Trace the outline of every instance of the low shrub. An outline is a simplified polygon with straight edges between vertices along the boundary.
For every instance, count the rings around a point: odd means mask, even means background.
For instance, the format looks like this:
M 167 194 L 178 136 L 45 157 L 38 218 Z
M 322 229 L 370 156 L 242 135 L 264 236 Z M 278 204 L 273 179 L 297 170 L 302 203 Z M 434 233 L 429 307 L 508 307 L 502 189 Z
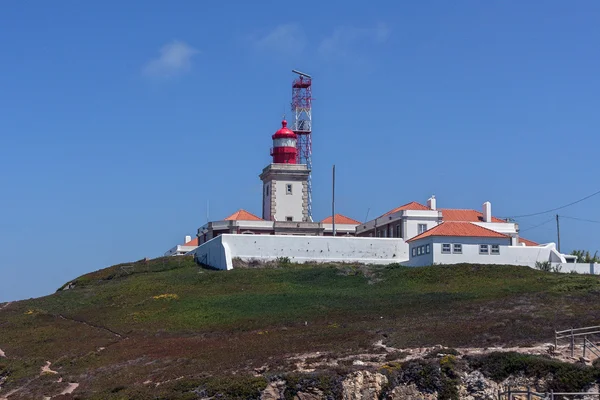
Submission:
M 536 356 L 510 352 L 494 352 L 486 355 L 472 356 L 467 358 L 471 368 L 479 370 L 486 376 L 497 382 L 502 381 L 511 376 L 521 375 L 530 378 L 540 379 L 544 378 L 546 386 L 542 390 L 562 392 L 575 392 L 587 390 L 592 385 L 597 382 L 600 377 L 600 373 L 598 369 L 578 364 L 566 363 L 543 356 Z

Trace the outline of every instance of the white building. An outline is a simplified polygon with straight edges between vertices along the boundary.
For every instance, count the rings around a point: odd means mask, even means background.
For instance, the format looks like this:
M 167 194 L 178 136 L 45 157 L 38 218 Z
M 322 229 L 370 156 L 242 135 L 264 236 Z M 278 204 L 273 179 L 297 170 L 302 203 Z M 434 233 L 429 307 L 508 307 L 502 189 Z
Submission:
M 175 256 L 184 255 L 194 250 L 198 247 L 199 243 L 197 238 L 192 239 L 191 236 L 185 236 L 183 245 L 178 245 L 170 249 L 164 253 L 164 256 Z
M 514 237 L 470 222 L 443 222 L 427 231 L 408 240 L 409 248 L 409 261 L 404 264 L 410 266 L 426 266 L 436 264 L 456 264 L 461 263 L 535 266 L 536 261 L 548 261 L 552 263 L 568 263 L 567 259 L 557 251 L 554 244 L 532 246 L 528 248 L 522 244 L 516 243 Z

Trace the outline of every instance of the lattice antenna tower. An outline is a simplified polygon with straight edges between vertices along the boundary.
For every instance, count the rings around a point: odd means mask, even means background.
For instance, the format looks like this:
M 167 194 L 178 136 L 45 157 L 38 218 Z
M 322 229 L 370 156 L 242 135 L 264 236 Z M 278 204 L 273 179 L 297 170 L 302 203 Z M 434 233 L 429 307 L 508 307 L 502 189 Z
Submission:
M 308 219 L 313 222 L 312 213 L 312 79 L 310 75 L 296 70 L 291 71 L 299 76 L 293 80 L 292 87 L 292 99 L 291 108 L 295 118 L 292 130 L 298 135 L 297 148 L 297 164 L 306 164 L 310 172 L 308 179 L 307 189 L 308 203 Z

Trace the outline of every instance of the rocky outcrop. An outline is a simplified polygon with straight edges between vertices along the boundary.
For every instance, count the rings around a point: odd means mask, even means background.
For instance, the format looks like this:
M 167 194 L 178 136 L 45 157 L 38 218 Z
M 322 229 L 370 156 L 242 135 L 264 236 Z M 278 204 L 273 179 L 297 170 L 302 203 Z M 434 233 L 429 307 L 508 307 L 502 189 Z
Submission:
M 409 385 L 400 385 L 394 388 L 388 396 L 387 399 L 390 400 L 437 400 L 438 398 L 437 394 L 429 394 L 420 392 L 414 383 Z
M 352 373 L 342 382 L 343 394 L 343 400 L 377 400 L 388 382 L 388 380 L 386 376 L 379 373 L 373 373 L 366 371 L 359 371 Z

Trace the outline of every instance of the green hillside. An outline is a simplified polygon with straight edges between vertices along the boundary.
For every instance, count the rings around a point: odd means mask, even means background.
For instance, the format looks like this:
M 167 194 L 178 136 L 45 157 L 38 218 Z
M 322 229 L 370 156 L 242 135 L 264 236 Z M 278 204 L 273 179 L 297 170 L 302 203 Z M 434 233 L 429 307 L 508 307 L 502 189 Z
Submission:
M 398 266 L 304 265 L 284 264 L 270 268 L 215 271 L 200 268 L 188 257 L 173 257 L 118 265 L 82 276 L 51 296 L 12 303 L 0 310 L 0 347 L 7 355 L 0 359 L 0 375 L 5 381 L 0 397 L 12 389 L 22 388 L 9 399 L 41 398 L 60 392 L 53 376 L 81 384 L 73 394 L 55 398 L 139 399 L 152 398 L 200 398 L 200 392 L 190 392 L 191 387 L 206 387 L 204 394 L 210 394 L 211 390 L 254 391 L 265 384 L 265 376 L 294 370 L 292 355 L 318 351 L 339 356 L 361 352 L 376 351 L 372 345 L 381 339 L 387 345 L 400 348 L 440 344 L 453 347 L 468 346 L 524 345 L 553 340 L 553 329 L 597 324 L 600 319 L 600 280 L 597 276 L 546 273 L 523 267 L 462 265 L 407 268 Z M 40 369 L 48 360 L 54 373 L 40 374 Z

